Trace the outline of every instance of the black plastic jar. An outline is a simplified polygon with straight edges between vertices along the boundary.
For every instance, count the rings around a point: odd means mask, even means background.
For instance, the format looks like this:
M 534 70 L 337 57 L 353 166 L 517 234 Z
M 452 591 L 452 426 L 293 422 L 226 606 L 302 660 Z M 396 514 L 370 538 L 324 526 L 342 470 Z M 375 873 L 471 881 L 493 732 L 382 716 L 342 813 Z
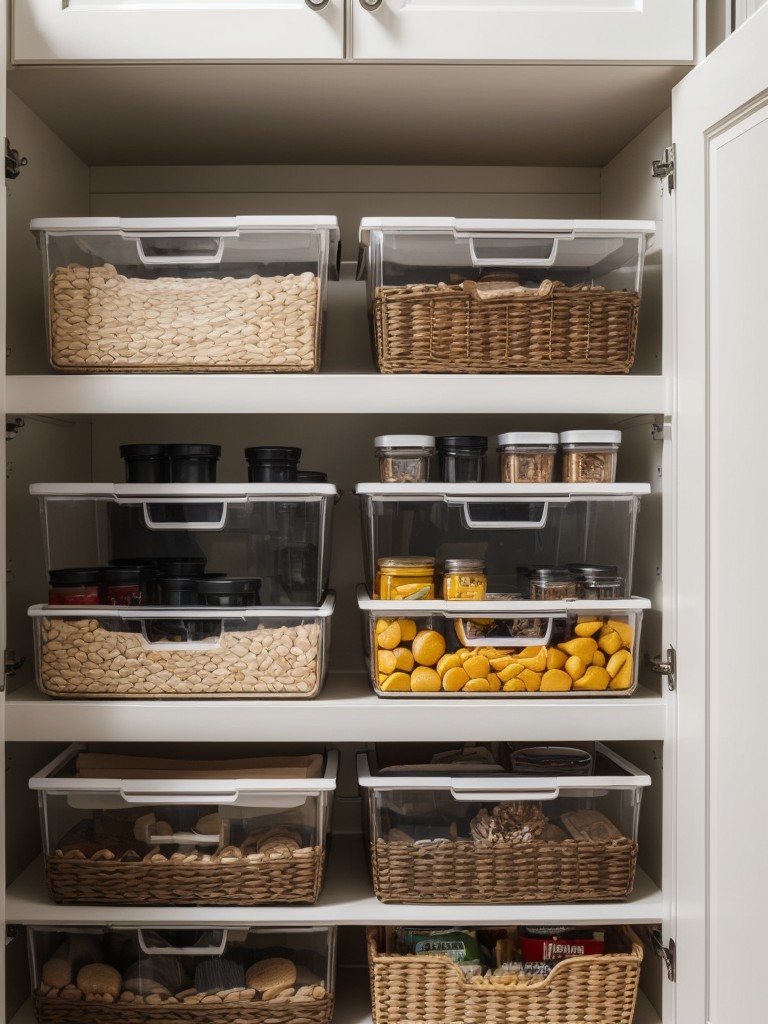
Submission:
M 124 566 L 111 566 L 103 568 L 101 575 L 102 599 L 104 604 L 120 606 L 132 606 L 146 604 L 148 577 L 147 567 L 122 565 Z
M 260 604 L 259 595 L 262 579 L 258 578 L 213 578 L 209 577 L 197 581 L 197 591 L 200 604 L 208 606 L 225 607 L 248 607 Z
M 327 473 L 319 471 L 297 470 L 296 473 L 296 482 L 303 483 L 327 483 L 328 479 Z
M 437 436 L 436 443 L 439 460 L 441 481 L 450 483 L 473 482 L 485 481 L 488 440 L 486 436 L 468 435 Z
M 50 570 L 49 575 L 49 605 L 97 605 L 101 603 L 101 569 L 97 567 Z
M 162 483 L 170 481 L 170 464 L 165 444 L 127 444 L 120 446 L 120 453 L 125 462 L 126 482 L 131 483 Z
M 170 464 L 170 481 L 174 483 L 216 483 L 216 473 L 217 463 L 221 453 L 221 446 L 209 444 L 168 444 L 166 448 Z
M 195 577 L 183 577 L 157 576 L 154 582 L 157 598 L 160 605 L 176 607 L 193 606 L 199 603 L 198 591 L 199 579 Z
M 248 481 L 254 483 L 276 483 L 295 482 L 297 478 L 297 468 L 301 455 L 301 448 L 285 446 L 258 446 L 245 448 L 245 457 L 248 463 Z

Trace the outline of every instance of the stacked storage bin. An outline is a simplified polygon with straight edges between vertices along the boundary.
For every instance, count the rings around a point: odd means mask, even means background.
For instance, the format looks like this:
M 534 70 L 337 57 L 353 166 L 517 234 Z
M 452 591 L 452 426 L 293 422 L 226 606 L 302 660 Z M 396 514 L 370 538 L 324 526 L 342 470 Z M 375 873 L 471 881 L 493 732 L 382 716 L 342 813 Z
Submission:
M 108 907 L 239 907 L 315 903 L 322 889 L 339 753 L 326 747 L 228 760 L 126 754 L 72 745 L 29 781 L 38 795 L 47 886 L 52 901 L 72 906 L 71 925 L 28 929 L 36 1014 L 39 1021 L 191 1022 L 329 1022 L 334 1008 L 336 927 L 268 928 L 230 923 L 222 910 L 213 931 L 199 926 L 164 927 L 165 916 L 134 914 L 140 926 L 112 926 Z M 216 483 L 217 445 L 123 445 L 127 483 L 36 484 L 50 587 L 48 604 L 33 605 L 37 683 L 45 695 L 59 699 L 122 700 L 310 699 L 320 694 L 326 674 L 334 596 L 329 590 L 331 518 L 337 490 L 314 473 L 285 479 L 249 473 L 249 484 Z M 335 218 L 235 218 L 199 221 L 45 221 L 32 224 L 43 250 L 52 366 L 68 372 L 185 371 L 318 371 L 324 330 L 326 279 L 337 272 L 338 234 Z M 103 924 L 81 928 L 76 905 L 105 905 Z
M 382 482 L 360 484 L 365 581 L 357 590 L 370 683 L 377 696 L 398 701 L 563 700 L 630 697 L 637 687 L 641 624 L 650 601 L 633 596 L 632 576 L 637 516 L 649 484 L 615 482 L 619 432 L 502 434 L 499 483 L 486 482 L 486 437 L 387 436 L 376 439 Z M 600 743 L 571 748 L 514 744 L 436 752 L 411 745 L 362 753 L 357 762 L 374 889 L 381 902 L 408 904 L 566 903 L 627 899 L 635 887 L 641 795 L 651 778 Z M 467 221 L 411 218 L 362 221 L 359 274 L 367 283 L 374 356 L 382 373 L 604 373 L 629 372 L 634 358 L 644 250 L 655 225 L 646 223 Z M 593 933 L 555 924 L 539 929 L 472 927 L 469 912 L 454 929 L 372 928 L 367 935 L 375 1024 L 463 1020 L 612 1021 L 629 1024 L 634 1014 L 643 949 L 631 928 L 601 928 Z M 483 943 L 496 967 L 476 955 Z

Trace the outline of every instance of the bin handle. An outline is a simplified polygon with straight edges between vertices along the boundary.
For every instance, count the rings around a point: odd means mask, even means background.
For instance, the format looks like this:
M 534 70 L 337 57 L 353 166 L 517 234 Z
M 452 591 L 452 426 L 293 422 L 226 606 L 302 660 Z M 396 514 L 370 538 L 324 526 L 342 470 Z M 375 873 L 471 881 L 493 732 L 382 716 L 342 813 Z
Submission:
M 476 789 L 461 786 L 461 780 L 453 780 L 451 791 L 453 799 L 460 802 L 493 801 L 499 802 L 518 801 L 550 801 L 558 798 L 560 791 L 558 787 L 519 789 L 502 788 L 498 790 L 490 789 Z
M 143 790 L 121 787 L 120 792 L 121 799 L 130 804 L 151 804 L 164 803 L 172 805 L 209 803 L 226 804 L 232 804 L 236 802 L 239 796 L 239 790 L 229 790 L 213 791 L 207 790 L 203 792 L 187 793 L 173 792 L 169 793 L 158 790 Z
M 469 243 L 470 255 L 473 267 L 521 267 L 525 268 L 538 267 L 550 267 L 556 262 L 558 246 L 558 238 L 546 236 L 526 235 L 510 236 L 502 234 L 487 234 L 478 236 L 469 236 Z M 476 241 L 489 238 L 502 238 L 512 243 L 518 239 L 539 238 L 551 240 L 552 247 L 548 256 L 542 257 L 482 257 L 477 255 L 476 248 Z
M 228 935 L 227 929 L 221 931 L 222 938 L 219 945 L 211 946 L 202 946 L 182 947 L 164 946 L 160 947 L 148 945 L 144 938 L 143 929 L 138 929 L 138 940 L 141 951 L 148 955 L 181 955 L 185 956 L 220 955 L 225 951 Z
M 193 651 L 211 651 L 221 649 L 221 635 L 209 641 L 150 641 L 146 635 L 147 621 L 155 621 L 167 624 L 170 621 L 177 621 L 173 619 L 164 619 L 154 620 L 142 620 L 142 630 L 141 637 L 145 646 L 155 651 L 171 651 L 175 652 L 188 650 Z M 180 617 L 178 621 L 186 621 Z M 200 621 L 195 618 L 195 622 Z
M 512 647 L 545 646 L 549 643 L 553 629 L 554 617 L 549 618 L 547 630 L 542 637 L 494 637 L 490 635 L 474 638 L 467 637 L 463 623 L 471 620 L 465 615 L 460 616 L 447 614 L 446 618 L 462 623 L 463 647 L 483 647 L 491 645 L 498 647 Z M 534 615 L 523 615 L 509 616 L 495 615 L 491 616 L 483 615 L 477 618 L 487 618 L 511 620 L 543 617 Z
M 147 529 L 155 531 L 168 530 L 206 530 L 215 531 L 222 530 L 226 523 L 228 512 L 228 501 L 212 501 L 205 499 L 171 499 L 170 501 L 158 502 L 142 502 L 144 518 L 144 523 Z M 221 517 L 217 520 L 198 522 L 190 521 L 179 523 L 160 523 L 153 520 L 150 513 L 151 506 L 155 504 L 221 504 L 223 509 Z
M 136 237 L 137 254 L 142 264 L 146 266 L 193 265 L 221 263 L 224 246 L 224 236 L 187 236 L 183 237 L 218 238 L 216 253 L 188 254 L 174 254 L 170 251 L 168 255 L 159 255 L 147 256 L 144 250 L 144 238 L 153 236 Z
M 544 528 L 547 522 L 550 505 L 555 504 L 567 504 L 569 500 L 544 501 L 540 502 L 521 498 L 504 499 L 504 503 L 514 503 L 532 505 L 541 505 L 542 509 L 540 519 L 533 521 L 521 521 L 517 522 L 489 520 L 485 521 L 473 519 L 470 509 L 474 505 L 483 504 L 500 504 L 499 497 L 484 498 L 479 497 L 455 502 L 449 501 L 448 504 L 462 504 L 466 526 L 471 529 L 531 530 Z

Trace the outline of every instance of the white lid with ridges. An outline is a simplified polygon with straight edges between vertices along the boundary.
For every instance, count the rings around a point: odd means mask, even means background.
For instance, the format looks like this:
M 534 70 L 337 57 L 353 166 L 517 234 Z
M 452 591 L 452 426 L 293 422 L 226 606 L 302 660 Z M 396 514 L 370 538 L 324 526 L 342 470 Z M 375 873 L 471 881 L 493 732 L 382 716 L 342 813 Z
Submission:
M 431 435 L 415 435 L 405 434 L 403 435 L 380 435 L 374 438 L 374 443 L 376 448 L 435 448 L 435 437 Z
M 573 430 L 560 433 L 559 438 L 561 444 L 621 444 L 621 431 L 611 430 Z
M 544 432 L 509 432 L 498 435 L 498 446 L 519 445 L 529 445 L 533 446 L 548 445 L 558 445 L 559 437 L 558 433 Z

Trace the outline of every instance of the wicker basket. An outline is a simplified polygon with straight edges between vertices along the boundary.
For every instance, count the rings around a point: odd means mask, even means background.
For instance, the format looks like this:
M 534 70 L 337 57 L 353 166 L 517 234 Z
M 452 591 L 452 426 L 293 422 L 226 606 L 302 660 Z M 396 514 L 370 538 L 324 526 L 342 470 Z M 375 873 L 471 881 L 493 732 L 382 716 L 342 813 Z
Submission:
M 599 288 L 570 287 L 557 282 L 544 282 L 539 289 L 501 289 L 482 299 L 472 281 L 459 285 L 421 285 L 406 287 L 377 287 L 374 302 L 375 359 L 381 371 L 387 373 L 627 373 L 634 363 L 640 297 L 637 292 L 609 291 Z
M 292 903 L 315 903 L 321 891 L 324 877 L 325 851 L 321 846 L 301 848 L 297 855 L 266 859 L 262 862 L 226 864 L 129 863 L 75 859 L 46 856 L 46 875 L 50 898 L 59 903 L 163 905 L 254 905 Z
M 606 930 L 606 945 L 611 951 L 604 954 L 570 958 L 558 964 L 547 978 L 519 990 L 507 984 L 479 986 L 466 981 L 460 968 L 447 957 L 387 954 L 380 951 L 381 932 L 374 928 L 368 929 L 368 951 L 371 976 L 374 1024 L 510 1024 L 516 1022 L 551 1024 L 630 1024 L 634 1013 L 643 951 L 639 939 L 631 929 L 620 927 Z
M 40 1024 L 330 1024 L 333 1011 L 333 995 L 317 1000 L 276 999 L 264 1002 L 221 1004 L 139 1004 L 123 1003 L 107 1004 L 102 1002 L 66 1001 L 58 997 L 52 998 L 35 994 L 33 1001 L 36 1017 Z
M 502 842 L 437 840 L 420 843 L 392 842 L 380 839 L 370 846 L 374 887 L 377 898 L 383 902 L 408 903 L 476 903 L 489 904 L 620 900 L 630 895 L 634 886 L 638 845 L 628 837 L 604 842 L 577 841 L 516 843 Z

